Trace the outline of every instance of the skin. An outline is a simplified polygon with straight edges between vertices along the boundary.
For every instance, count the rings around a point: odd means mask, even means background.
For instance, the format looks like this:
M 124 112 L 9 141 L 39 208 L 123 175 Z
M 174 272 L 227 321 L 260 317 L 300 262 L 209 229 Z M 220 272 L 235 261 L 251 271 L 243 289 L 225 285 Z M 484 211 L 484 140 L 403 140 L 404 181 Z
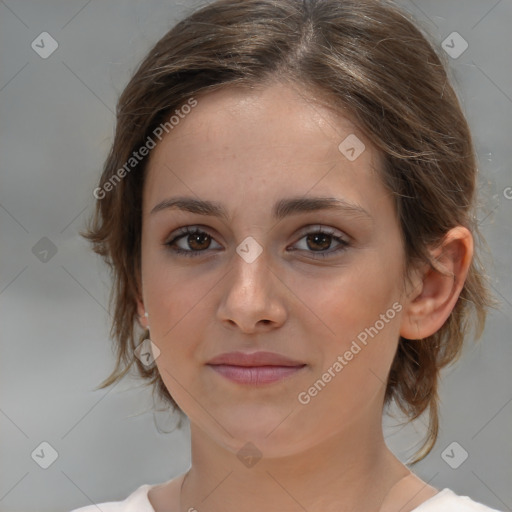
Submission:
M 350 120 L 308 99 L 290 84 L 274 83 L 250 91 L 229 87 L 197 97 L 198 104 L 151 152 L 143 194 L 141 295 L 137 302 L 141 325 L 150 328 L 151 339 L 161 352 L 155 361 L 167 389 L 190 420 L 192 465 L 182 490 L 181 511 L 194 508 L 199 512 L 222 512 L 271 510 L 320 512 L 339 511 L 409 512 L 438 491 L 411 473 L 386 447 L 381 426 L 386 379 L 401 335 L 408 339 L 428 337 L 442 326 L 456 303 L 470 264 L 473 249 L 471 233 L 462 226 L 452 229 L 434 255 L 447 272 L 441 273 L 424 266 L 411 272 L 411 280 L 404 279 L 404 249 L 391 195 L 379 179 L 380 155 Z M 231 382 L 205 365 L 214 356 L 233 351 L 274 351 L 306 364 L 303 370 L 279 382 L 255 387 Z M 298 402 L 298 393 L 308 390 L 366 328 L 372 326 L 397 302 L 403 307 L 306 406 Z M 333 196 L 360 205 L 368 215 L 326 210 L 296 213 L 277 221 L 270 216 L 275 201 L 291 197 Z M 171 208 L 150 214 L 153 207 L 166 198 L 179 196 L 218 201 L 227 210 L 227 220 Z M 156 512 L 179 510 L 182 475 L 151 489 L 148 496 Z M 199 226 L 208 236 L 198 242 L 185 235 L 173 246 L 200 254 L 194 258 L 176 254 L 165 243 L 177 236 L 177 228 Z M 355 134 L 367 147 L 355 161 L 349 161 L 337 147 L 350 134 Z M 235 249 L 248 235 L 254 238 L 264 251 L 250 264 Z M 242 464 L 236 453 L 250 440 L 263 456 L 252 468 Z M 333 236 L 318 242 L 306 235 L 317 233 L 319 225 L 336 231 Z M 334 236 L 340 236 L 350 244 L 334 253 L 341 246 Z

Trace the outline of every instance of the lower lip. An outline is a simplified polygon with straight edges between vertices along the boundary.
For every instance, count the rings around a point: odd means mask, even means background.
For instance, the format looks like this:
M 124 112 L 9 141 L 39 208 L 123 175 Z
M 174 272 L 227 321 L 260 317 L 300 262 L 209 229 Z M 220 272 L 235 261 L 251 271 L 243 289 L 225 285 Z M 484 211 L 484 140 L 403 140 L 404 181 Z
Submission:
M 230 380 L 241 384 L 258 385 L 271 383 L 280 381 L 294 374 L 303 369 L 306 365 L 293 367 L 285 366 L 270 366 L 248 367 L 229 365 L 209 365 L 213 370 Z

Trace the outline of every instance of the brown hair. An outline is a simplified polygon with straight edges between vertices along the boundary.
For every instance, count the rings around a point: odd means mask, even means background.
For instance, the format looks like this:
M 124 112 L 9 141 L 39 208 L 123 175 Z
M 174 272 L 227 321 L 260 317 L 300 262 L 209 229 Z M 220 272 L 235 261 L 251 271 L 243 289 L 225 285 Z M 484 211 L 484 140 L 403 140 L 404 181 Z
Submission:
M 117 183 L 97 201 L 95 213 L 87 232 L 81 233 L 110 267 L 114 281 L 109 303 L 113 311 L 111 332 L 118 355 L 115 369 L 99 388 L 108 387 L 123 377 L 135 363 L 137 370 L 168 404 L 179 410 L 160 377 L 156 366 L 148 369 L 134 355 L 134 349 L 149 335 L 147 330 L 136 340 L 137 313 L 136 298 L 140 296 L 141 206 L 147 156 L 120 180 L 118 171 L 169 115 L 190 97 L 229 85 L 256 86 L 275 80 L 287 81 L 309 95 L 320 94 L 328 106 L 351 118 L 385 158 L 382 179 L 393 193 L 404 242 L 407 269 L 414 262 L 430 262 L 428 248 L 437 245 L 449 229 L 457 225 L 467 226 L 476 238 L 478 233 L 474 211 L 477 164 L 469 128 L 440 56 L 408 15 L 390 3 L 371 0 L 218 0 L 197 10 L 171 29 L 149 52 L 120 96 L 117 106 L 117 125 L 114 140 L 98 186 L 102 189 L 117 176 Z M 476 250 L 462 293 L 444 326 L 432 336 L 419 340 L 400 339 L 387 382 L 385 405 L 394 401 L 411 422 L 428 409 L 429 421 L 427 436 L 413 463 L 425 457 L 434 446 L 438 431 L 438 382 L 440 369 L 458 358 L 473 320 L 477 339 L 482 333 L 487 309 L 492 303 Z

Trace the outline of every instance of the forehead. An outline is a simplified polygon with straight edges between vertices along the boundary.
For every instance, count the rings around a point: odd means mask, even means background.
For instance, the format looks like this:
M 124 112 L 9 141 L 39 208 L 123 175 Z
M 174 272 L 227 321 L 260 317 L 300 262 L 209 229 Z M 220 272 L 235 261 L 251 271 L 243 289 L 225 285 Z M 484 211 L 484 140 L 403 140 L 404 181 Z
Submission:
M 365 137 L 349 119 L 318 103 L 304 92 L 293 86 L 277 83 L 252 90 L 230 86 L 195 97 L 197 105 L 181 116 L 178 122 L 151 153 L 145 187 L 145 201 L 156 200 L 165 192 L 177 190 L 202 196 L 222 196 L 228 188 L 242 194 L 251 192 L 256 199 L 258 191 L 276 198 L 292 188 L 299 194 L 305 194 L 314 187 L 316 193 L 343 189 L 356 202 L 366 188 L 377 185 L 375 172 L 381 165 L 380 156 Z M 350 160 L 339 147 L 345 140 L 343 151 L 352 144 L 357 152 L 364 150 L 355 160 Z

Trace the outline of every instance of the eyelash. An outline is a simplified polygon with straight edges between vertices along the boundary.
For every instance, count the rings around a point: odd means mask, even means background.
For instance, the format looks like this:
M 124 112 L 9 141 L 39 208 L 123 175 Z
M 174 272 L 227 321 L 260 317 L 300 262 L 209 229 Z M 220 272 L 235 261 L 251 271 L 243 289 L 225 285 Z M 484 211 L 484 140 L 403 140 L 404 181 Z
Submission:
M 196 228 L 191 228 L 187 226 L 179 229 L 174 233 L 178 236 L 175 236 L 169 241 L 163 244 L 168 247 L 168 249 L 177 254 L 189 257 L 194 257 L 199 256 L 207 251 L 208 249 L 198 251 L 181 249 L 172 247 L 177 241 L 189 235 L 202 234 L 208 235 L 210 238 L 214 239 L 209 233 L 201 229 Z M 318 257 L 323 258 L 344 250 L 350 245 L 345 239 L 334 235 L 334 231 L 327 228 L 316 228 L 318 229 L 303 233 L 299 241 L 310 235 L 319 234 L 327 235 L 340 244 L 340 247 L 334 250 L 326 251 L 307 251 L 315 254 L 315 258 Z M 302 249 L 293 249 L 297 251 Z

